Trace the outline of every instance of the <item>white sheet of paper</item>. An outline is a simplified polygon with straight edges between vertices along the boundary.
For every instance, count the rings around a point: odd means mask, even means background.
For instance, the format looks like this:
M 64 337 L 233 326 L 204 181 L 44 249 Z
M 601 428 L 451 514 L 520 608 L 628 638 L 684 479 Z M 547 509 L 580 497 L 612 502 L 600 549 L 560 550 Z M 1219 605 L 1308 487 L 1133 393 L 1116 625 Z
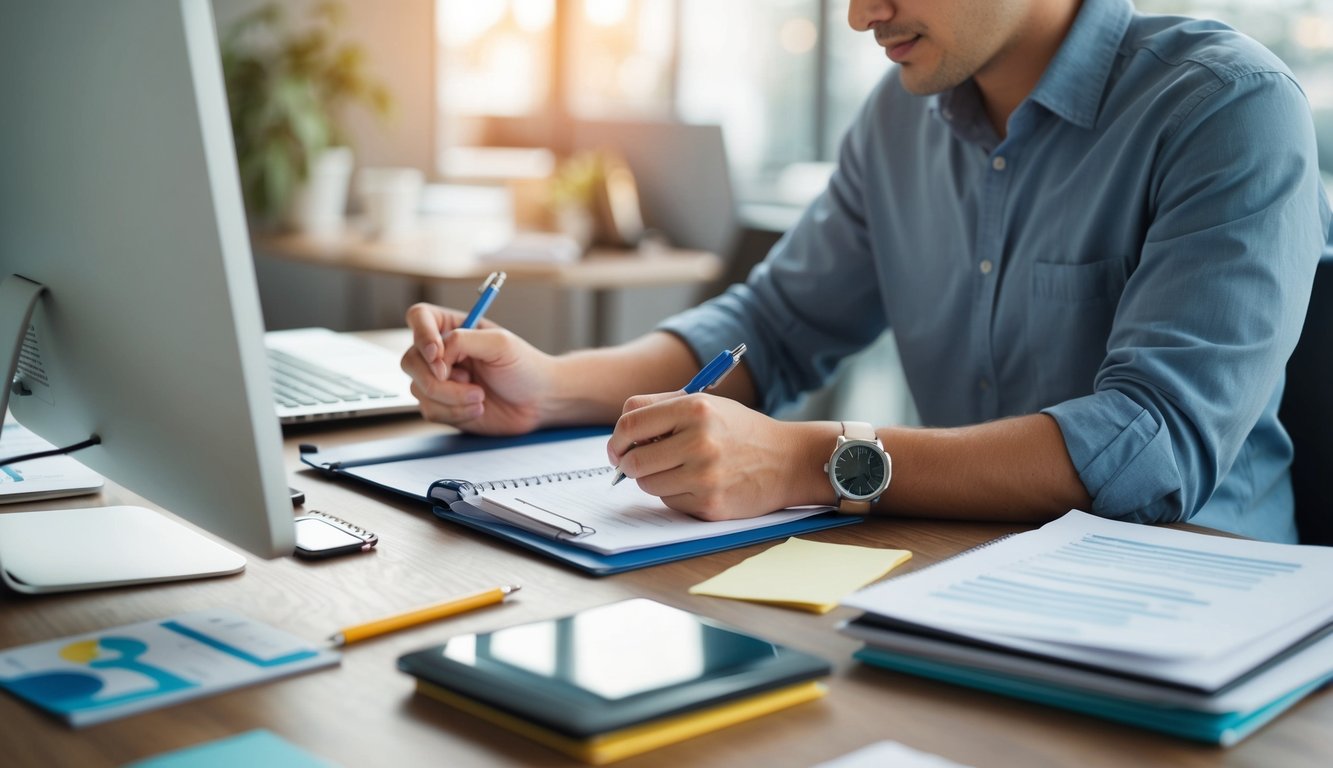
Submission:
M 1333 549 L 1264 543 L 1107 520 L 1075 510 L 1039 529 L 1010 537 L 958 558 L 867 588 L 844 601 L 845 605 L 917 624 L 944 627 L 980 636 L 1001 635 L 1158 658 L 1206 660 L 1269 641 L 1295 640 L 1333 617 Z

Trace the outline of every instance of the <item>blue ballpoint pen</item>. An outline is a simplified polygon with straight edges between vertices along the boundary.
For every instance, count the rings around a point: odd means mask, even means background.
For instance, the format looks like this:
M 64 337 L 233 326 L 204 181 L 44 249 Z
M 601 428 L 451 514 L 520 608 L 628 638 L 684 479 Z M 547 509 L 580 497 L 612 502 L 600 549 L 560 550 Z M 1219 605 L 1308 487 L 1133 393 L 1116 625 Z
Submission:
M 684 394 L 692 394 L 716 387 L 739 363 L 746 350 L 746 345 L 742 343 L 733 349 L 722 351 L 711 361 L 702 368 L 683 388 Z M 627 477 L 617 466 L 615 476 L 611 484 L 614 486 Z
M 464 329 L 472 329 L 480 321 L 498 293 L 506 278 L 506 273 L 501 271 L 491 273 L 479 288 L 480 296 L 460 327 Z

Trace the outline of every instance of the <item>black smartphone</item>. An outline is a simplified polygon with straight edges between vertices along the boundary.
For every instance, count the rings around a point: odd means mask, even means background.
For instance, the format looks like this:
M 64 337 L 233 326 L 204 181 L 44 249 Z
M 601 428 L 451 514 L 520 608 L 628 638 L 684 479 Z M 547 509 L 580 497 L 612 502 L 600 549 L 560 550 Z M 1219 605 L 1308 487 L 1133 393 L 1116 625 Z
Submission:
M 312 510 L 309 514 L 298 517 L 294 520 L 295 534 L 295 555 L 309 559 L 316 559 L 369 550 L 378 544 L 378 535 L 328 514 Z

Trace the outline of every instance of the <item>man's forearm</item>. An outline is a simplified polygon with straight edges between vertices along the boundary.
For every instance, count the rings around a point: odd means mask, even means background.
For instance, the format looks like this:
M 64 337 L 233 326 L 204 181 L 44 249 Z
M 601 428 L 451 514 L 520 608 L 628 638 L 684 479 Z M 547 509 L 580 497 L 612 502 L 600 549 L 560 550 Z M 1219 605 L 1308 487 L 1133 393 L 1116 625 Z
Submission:
M 954 429 L 879 428 L 878 433 L 893 461 L 892 481 L 876 510 L 894 515 L 985 520 L 1016 520 L 1037 521 L 1053 519 L 1072 508 L 1090 509 L 1091 500 L 1067 453 L 1057 421 L 1043 413 Z
M 543 423 L 548 426 L 575 424 L 611 424 L 620 416 L 625 400 L 634 395 L 673 391 L 682 387 L 699 371 L 700 363 L 681 339 L 669 333 L 653 332 L 616 347 L 574 351 L 560 356 L 554 360 L 554 395 L 545 407 Z M 755 399 L 752 381 L 743 363 L 713 392 L 752 405 Z

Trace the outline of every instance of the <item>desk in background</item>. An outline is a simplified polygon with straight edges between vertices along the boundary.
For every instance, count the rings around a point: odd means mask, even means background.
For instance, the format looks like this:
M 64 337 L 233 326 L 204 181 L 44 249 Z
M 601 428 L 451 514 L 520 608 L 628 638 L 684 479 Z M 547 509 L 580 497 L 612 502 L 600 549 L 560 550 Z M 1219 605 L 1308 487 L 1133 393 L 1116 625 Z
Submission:
M 658 248 L 643 251 L 593 248 L 581 260 L 565 263 L 482 259 L 475 256 L 479 246 L 501 246 L 510 228 L 506 224 L 456 217 L 424 218 L 417 232 L 402 238 L 384 241 L 367 238 L 353 228 L 323 236 L 298 234 L 258 235 L 251 238 L 255 255 L 303 265 L 350 271 L 376 276 L 405 278 L 423 285 L 454 284 L 472 291 L 491 271 L 506 270 L 511 287 L 524 284 L 560 291 L 587 290 L 592 294 L 591 318 L 570 346 L 603 345 L 617 340 L 611 330 L 613 296 L 618 289 L 678 286 L 703 286 L 721 276 L 723 263 L 717 255 L 705 251 Z M 503 298 L 492 311 L 500 319 L 506 312 Z M 430 299 L 423 292 L 412 300 Z M 472 300 L 454 302 L 466 307 Z M 511 328 L 522 335 L 522 328 Z
M 821 616 L 762 605 L 689 595 L 687 588 L 769 547 L 769 543 L 600 579 L 587 577 L 480 534 L 436 521 L 423 506 L 321 477 L 299 465 L 299 443 L 327 445 L 427 433 L 441 428 L 411 417 L 299 429 L 285 436 L 285 457 L 291 483 L 307 494 L 306 509 L 321 509 L 379 533 L 382 542 L 376 552 L 310 562 L 289 558 L 267 561 L 251 558 L 244 574 L 226 578 L 36 597 L 0 592 L 0 648 L 212 607 L 231 607 L 313 641 L 343 626 L 396 610 L 507 583 L 524 587 L 509 603 L 348 647 L 340 667 L 183 704 L 75 731 L 6 695 L 0 695 L 0 742 L 5 766 L 108 766 L 262 727 L 344 766 L 578 766 L 572 759 L 413 694 L 412 679 L 394 670 L 397 656 L 466 633 L 542 619 L 639 595 L 700 613 L 822 656 L 835 665 L 828 697 L 619 763 L 627 768 L 654 766 L 809 766 L 887 738 L 973 766 L 1265 765 L 1292 768 L 1333 764 L 1333 692 L 1316 693 L 1240 746 L 1225 751 L 1058 710 L 863 666 L 850 659 L 858 644 L 833 630 L 855 612 L 843 608 Z M 898 572 L 917 569 L 1022 526 L 1012 525 L 871 519 L 861 524 L 812 534 L 815 541 L 911 549 L 913 556 Z M 2 511 L 145 502 L 111 484 L 102 496 L 7 506 Z

